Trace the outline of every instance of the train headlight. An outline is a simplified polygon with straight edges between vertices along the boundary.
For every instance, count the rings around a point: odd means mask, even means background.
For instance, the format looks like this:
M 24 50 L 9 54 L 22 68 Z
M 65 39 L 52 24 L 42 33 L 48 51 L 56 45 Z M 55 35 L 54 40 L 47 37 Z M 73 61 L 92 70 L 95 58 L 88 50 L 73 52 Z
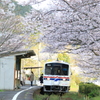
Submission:
M 50 78 L 47 78 L 47 80 L 50 80 Z
M 64 82 L 66 79 L 63 79 Z

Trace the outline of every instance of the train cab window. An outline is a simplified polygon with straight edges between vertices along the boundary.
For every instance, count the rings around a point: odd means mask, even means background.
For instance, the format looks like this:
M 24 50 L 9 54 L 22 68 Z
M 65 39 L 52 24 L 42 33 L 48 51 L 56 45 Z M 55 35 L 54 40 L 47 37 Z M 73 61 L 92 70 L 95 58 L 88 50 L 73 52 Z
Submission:
M 45 69 L 45 73 L 46 75 L 50 75 L 52 71 L 52 66 L 46 64 Z
M 54 70 L 54 75 L 61 75 L 61 70 L 60 66 L 56 66 L 52 69 Z
M 49 63 L 45 65 L 45 74 L 48 75 L 68 75 L 69 73 L 69 65 L 65 64 L 60 64 L 56 63 L 50 64 L 52 63 Z
M 63 75 L 68 75 L 69 71 L 67 70 L 69 70 L 69 66 L 64 64 L 63 63 L 62 68 Z

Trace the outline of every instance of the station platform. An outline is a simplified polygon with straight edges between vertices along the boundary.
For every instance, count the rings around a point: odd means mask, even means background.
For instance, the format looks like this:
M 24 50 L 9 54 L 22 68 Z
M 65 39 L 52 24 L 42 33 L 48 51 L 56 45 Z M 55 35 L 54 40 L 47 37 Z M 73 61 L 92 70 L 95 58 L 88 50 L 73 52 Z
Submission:
M 22 86 L 21 85 L 20 89 L 10 90 L 5 90 L 1 92 L 0 93 L 0 100 L 33 100 L 33 94 L 35 90 L 36 92 L 36 90 L 41 88 L 41 86 L 33 86 L 35 85 L 31 86 L 29 85 L 31 84 L 26 84 L 28 85 Z

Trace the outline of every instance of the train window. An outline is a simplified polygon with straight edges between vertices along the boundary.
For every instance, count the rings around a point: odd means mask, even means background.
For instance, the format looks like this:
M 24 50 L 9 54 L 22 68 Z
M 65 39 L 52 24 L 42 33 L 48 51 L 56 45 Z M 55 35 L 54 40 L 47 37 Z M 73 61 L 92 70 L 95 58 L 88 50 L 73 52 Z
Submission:
M 51 66 L 50 62 L 49 64 L 46 64 L 46 66 Z
M 53 71 L 54 71 L 54 75 L 61 75 L 61 66 L 54 66 Z
M 68 72 L 69 69 L 69 66 L 64 64 L 63 63 L 62 68 L 63 75 L 68 75 L 69 70 Z
M 51 63 L 45 65 L 45 74 L 48 75 L 68 75 L 69 73 L 69 65 L 63 64 L 54 63 L 50 64 Z
M 52 71 L 52 66 L 50 66 L 46 65 L 45 68 L 45 73 L 46 75 L 50 75 Z

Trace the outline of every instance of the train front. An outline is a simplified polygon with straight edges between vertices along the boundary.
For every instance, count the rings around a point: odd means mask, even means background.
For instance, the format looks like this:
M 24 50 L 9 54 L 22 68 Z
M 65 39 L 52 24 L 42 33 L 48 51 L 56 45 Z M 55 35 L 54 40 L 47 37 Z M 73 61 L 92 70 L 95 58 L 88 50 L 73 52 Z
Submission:
M 45 65 L 44 72 L 43 81 L 44 85 L 43 90 L 45 92 L 59 92 L 64 93 L 69 91 L 70 87 L 70 68 L 68 63 L 54 62 L 49 62 L 51 63 L 46 63 Z

